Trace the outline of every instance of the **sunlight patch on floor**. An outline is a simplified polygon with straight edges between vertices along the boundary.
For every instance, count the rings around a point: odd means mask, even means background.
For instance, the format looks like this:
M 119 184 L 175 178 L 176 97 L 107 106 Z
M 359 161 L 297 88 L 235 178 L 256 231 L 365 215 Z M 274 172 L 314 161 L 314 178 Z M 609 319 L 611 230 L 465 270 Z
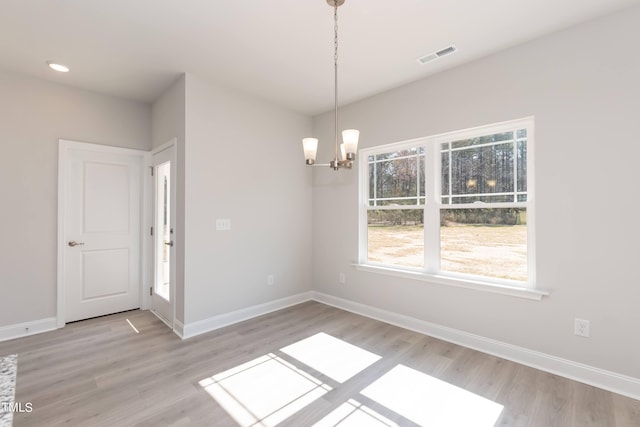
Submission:
M 137 334 L 139 334 L 139 331 L 127 317 L 126 321 L 129 325 L 135 332 Z
M 419 425 L 440 427 L 449 426 L 493 427 L 503 409 L 502 405 L 403 365 L 398 365 L 363 390 L 361 394 Z
M 281 349 L 282 352 L 300 361 L 308 366 L 340 383 L 346 381 L 382 358 L 377 355 L 325 333 L 319 333 Z
M 390 413 L 398 414 L 392 417 L 406 420 L 419 425 L 439 427 L 456 426 L 493 427 L 503 409 L 502 405 L 406 366 L 397 365 L 360 391 L 356 390 L 336 408 L 317 423 L 315 427 L 339 426 L 346 427 L 398 427 L 397 423 L 388 418 Z M 273 427 L 309 405 L 332 390 L 331 386 L 272 352 L 198 382 L 241 427 L 255 426 Z M 280 349 L 283 353 L 303 364 L 340 383 L 347 381 L 382 358 L 375 354 L 324 333 L 319 333 Z
M 346 427 L 398 427 L 398 424 L 390 420 L 368 407 L 353 399 L 350 399 L 341 405 L 312 427 L 331 427 L 335 426 Z
M 241 426 L 262 426 L 269 427 L 274 426 L 295 413 L 331 390 L 329 386 L 273 354 L 268 354 L 236 367 L 198 382 Z

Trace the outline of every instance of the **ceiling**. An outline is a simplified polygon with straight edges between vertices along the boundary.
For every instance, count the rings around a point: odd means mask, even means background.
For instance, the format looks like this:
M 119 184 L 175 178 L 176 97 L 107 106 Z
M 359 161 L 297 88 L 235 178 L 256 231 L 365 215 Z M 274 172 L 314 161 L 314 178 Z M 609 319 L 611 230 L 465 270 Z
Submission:
M 183 72 L 260 97 L 287 108 L 311 115 L 330 110 L 333 105 L 333 11 L 323 0 L 0 0 L 0 68 L 76 87 L 151 103 Z M 640 0 L 348 0 L 339 9 L 340 60 L 340 104 L 348 103 L 447 69 L 520 43 L 635 4 Z M 458 52 L 424 65 L 417 64 L 416 58 L 451 45 L 455 44 Z M 69 65 L 71 72 L 62 74 L 49 70 L 45 63 L 49 59 Z

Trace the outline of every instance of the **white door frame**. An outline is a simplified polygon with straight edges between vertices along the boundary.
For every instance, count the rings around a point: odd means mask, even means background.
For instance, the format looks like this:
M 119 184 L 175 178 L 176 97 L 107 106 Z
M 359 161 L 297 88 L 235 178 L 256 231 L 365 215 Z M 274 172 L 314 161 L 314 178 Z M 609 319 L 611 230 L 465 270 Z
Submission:
M 69 151 L 73 149 L 79 149 L 96 152 L 115 154 L 135 155 L 140 156 L 142 165 L 149 165 L 149 152 L 140 150 L 73 141 L 60 139 L 58 149 L 58 210 L 57 263 L 57 302 L 56 325 L 59 329 L 65 326 L 65 257 L 66 251 L 65 214 L 68 202 L 67 187 L 67 172 L 69 165 L 67 159 Z M 148 239 L 144 239 L 144 231 L 149 229 L 149 216 L 147 200 L 149 196 L 146 178 L 140 192 L 143 198 L 141 209 L 141 234 L 140 239 L 141 243 L 140 289 L 140 300 L 141 308 L 149 307 L 150 302 L 149 298 L 145 298 L 145 290 L 149 281 L 147 264 L 149 256 Z
M 144 296 L 147 302 L 145 308 L 155 315 L 176 333 L 176 282 L 177 272 L 175 267 L 177 263 L 176 254 L 178 250 L 174 250 L 174 254 L 172 257 L 171 277 L 172 285 L 170 289 L 170 298 L 172 302 L 172 317 L 169 324 L 152 310 L 152 299 L 148 291 L 155 286 L 155 267 L 154 238 L 148 233 L 144 233 L 147 238 L 143 239 L 143 244 L 146 249 L 143 253 L 144 257 L 144 268 L 148 278 L 148 284 L 145 289 Z M 155 183 L 150 173 L 145 173 L 145 192 L 144 222 L 146 225 L 145 230 L 150 230 L 151 225 L 154 224 Z M 174 137 L 170 140 L 151 150 L 148 156 L 147 161 L 148 171 L 153 162 L 153 156 L 158 153 L 169 149 L 173 149 L 173 161 L 171 167 L 171 174 L 174 178 L 174 185 L 171 190 L 173 192 L 177 191 L 178 185 L 178 176 L 177 155 L 178 151 L 177 138 Z M 176 214 L 177 208 L 177 204 L 173 202 L 172 207 L 171 217 L 177 220 Z M 172 238 L 174 242 L 178 242 L 174 235 Z

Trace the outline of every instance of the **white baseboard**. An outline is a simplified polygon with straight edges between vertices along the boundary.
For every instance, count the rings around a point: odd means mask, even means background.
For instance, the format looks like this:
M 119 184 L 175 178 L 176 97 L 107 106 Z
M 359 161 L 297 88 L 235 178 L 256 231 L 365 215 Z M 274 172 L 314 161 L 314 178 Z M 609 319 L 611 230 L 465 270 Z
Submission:
M 312 292 L 310 291 L 257 305 L 222 314 L 206 319 L 182 325 L 180 329 L 176 324 L 176 333 L 184 339 L 189 338 L 240 322 L 246 320 L 292 306 L 312 299 Z
M 414 331 L 515 362 L 600 388 L 636 399 L 640 399 L 640 379 L 601 369 L 521 347 L 461 331 L 348 300 L 322 293 L 313 291 L 311 298 L 315 301 Z
M 0 326 L 0 341 L 4 341 L 23 337 L 35 334 L 49 331 L 57 329 L 57 321 L 55 317 L 26 322 L 7 326 Z
M 182 339 L 184 339 L 184 324 L 180 321 L 176 319 L 175 321 L 174 319 L 174 325 L 173 332 L 177 335 Z

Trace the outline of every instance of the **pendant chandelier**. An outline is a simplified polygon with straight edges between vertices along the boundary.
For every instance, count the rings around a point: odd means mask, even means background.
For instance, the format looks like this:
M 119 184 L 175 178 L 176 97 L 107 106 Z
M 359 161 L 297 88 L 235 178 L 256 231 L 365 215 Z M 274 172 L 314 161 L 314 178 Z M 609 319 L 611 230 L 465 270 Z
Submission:
M 349 129 L 342 131 L 343 144 L 339 144 L 338 120 L 338 18 L 337 11 L 339 6 L 344 4 L 345 0 L 326 0 L 328 4 L 334 8 L 334 110 L 335 140 L 334 157 L 329 164 L 315 164 L 318 143 L 318 139 L 314 138 L 305 138 L 302 140 L 306 164 L 312 166 L 328 166 L 337 171 L 342 168 L 351 169 L 356 155 L 359 136 L 359 131 L 354 129 Z

